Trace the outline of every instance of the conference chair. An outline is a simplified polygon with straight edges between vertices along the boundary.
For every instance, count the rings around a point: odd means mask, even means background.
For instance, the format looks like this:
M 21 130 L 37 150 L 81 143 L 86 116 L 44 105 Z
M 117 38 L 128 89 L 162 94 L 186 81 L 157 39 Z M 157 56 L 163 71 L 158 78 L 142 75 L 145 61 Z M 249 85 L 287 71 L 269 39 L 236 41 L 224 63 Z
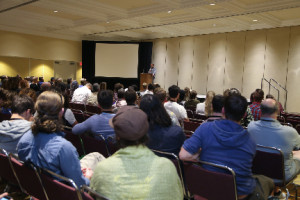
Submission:
M 82 139 L 84 149 L 86 154 L 88 154 L 94 152 L 98 152 L 100 153 L 106 158 L 110 156 L 110 154 L 108 150 L 105 138 L 101 135 L 98 135 L 95 137 L 83 134 L 81 137 Z
M 40 177 L 36 167 L 33 164 L 29 163 L 25 163 L 19 160 L 18 159 L 14 154 L 10 154 L 11 162 L 12 169 L 16 175 L 21 187 L 23 192 L 38 199 L 43 200 L 49 200 L 48 196 L 43 186 L 43 184 Z
M 201 114 L 194 113 L 194 118 L 203 120 L 207 120 L 208 118 L 208 116 Z
M 194 118 L 194 111 L 189 109 L 185 110 L 187 111 L 187 114 L 188 118 Z
M 171 160 L 175 166 L 179 177 L 181 182 L 185 198 L 186 197 L 188 197 L 187 191 L 186 188 L 184 179 L 183 170 L 182 171 L 183 164 L 181 160 L 180 160 L 178 156 L 173 153 L 165 152 L 153 149 L 150 149 L 158 156 L 167 158 Z
M 63 132 L 65 133 L 65 139 L 71 142 L 76 149 L 79 155 L 79 157 L 81 157 L 85 155 L 86 154 L 84 148 L 83 143 L 81 137 L 82 136 L 74 135 L 72 132 L 72 127 L 70 127 L 64 126 Z
M 5 113 L 1 113 L 0 111 L 0 122 L 4 121 L 5 120 L 9 120 L 11 118 L 11 114 Z
M 86 104 L 88 105 L 85 106 L 86 110 L 85 109 L 86 113 L 97 114 L 101 114 L 101 110 L 98 106 L 90 105 Z
M 92 200 L 96 199 L 107 200 L 109 199 L 105 197 L 94 190 L 93 190 L 89 187 L 85 185 L 82 185 L 81 188 L 82 199 L 85 200 Z
M 193 131 L 193 132 L 202 124 L 200 122 L 188 121 L 184 121 L 184 130 Z
M 201 200 L 199 199 L 218 200 L 222 199 L 231 200 L 237 200 L 237 193 L 235 177 L 235 172 L 230 168 L 226 166 L 203 161 L 193 162 L 186 162 L 186 160 L 183 164 L 183 169 L 186 186 L 189 194 L 190 194 L 189 198 L 194 199 Z M 222 171 L 224 172 L 209 171 L 201 166 L 206 165 L 218 169 L 218 171 Z
M 117 142 L 116 141 L 115 136 L 108 136 L 106 140 L 108 150 L 110 155 L 112 155 L 117 151 L 120 149 L 120 148 Z
M 73 113 L 75 117 L 77 122 L 80 123 L 81 123 L 86 120 L 86 116 L 85 118 L 83 111 L 79 110 L 72 110 Z
M 64 200 L 68 199 L 73 200 L 81 200 L 83 199 L 81 195 L 80 191 L 78 187 L 74 182 L 73 180 L 60 175 L 46 169 L 39 168 L 40 176 L 42 182 L 45 190 L 47 193 L 49 200 Z
M 69 106 L 70 108 L 73 112 L 76 111 L 80 111 L 84 112 L 85 110 L 85 105 L 80 103 L 69 102 Z

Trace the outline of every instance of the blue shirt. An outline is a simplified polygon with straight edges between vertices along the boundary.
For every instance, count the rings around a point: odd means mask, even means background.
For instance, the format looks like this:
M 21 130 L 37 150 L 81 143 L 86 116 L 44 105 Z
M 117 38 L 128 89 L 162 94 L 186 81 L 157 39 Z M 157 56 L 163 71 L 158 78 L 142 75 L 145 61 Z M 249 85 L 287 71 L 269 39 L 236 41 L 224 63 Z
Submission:
M 198 127 L 190 139 L 187 139 L 184 143 L 183 148 L 191 154 L 196 154 L 199 150 L 201 148 L 200 158 L 201 160 L 223 165 L 230 167 L 235 171 L 236 177 L 237 191 L 238 195 L 247 195 L 253 192 L 256 185 L 254 178 L 252 176 L 252 163 L 256 150 L 256 145 L 246 130 L 245 130 L 238 124 L 229 120 L 216 120 L 214 121 L 204 123 Z M 219 171 L 219 169 L 203 165 L 204 168 L 213 171 Z
M 72 133 L 77 135 L 85 133 L 91 133 L 95 135 L 103 135 L 105 139 L 109 136 L 114 136 L 114 131 L 112 127 L 110 127 L 109 122 L 110 119 L 115 116 L 115 115 L 116 114 L 103 112 L 104 113 L 98 114 L 100 115 L 96 114 L 92 116 L 83 122 L 78 124 L 73 127 L 72 132 Z
M 36 166 L 50 170 L 60 175 L 64 176 L 73 180 L 79 188 L 82 185 L 89 185 L 89 179 L 85 178 L 82 173 L 81 170 L 80 162 L 78 158 L 78 154 L 74 146 L 68 141 L 62 137 L 64 133 L 39 133 L 34 136 L 31 130 L 26 133 L 23 136 L 20 140 L 17 147 L 18 153 L 19 158 L 23 161 L 30 161 Z

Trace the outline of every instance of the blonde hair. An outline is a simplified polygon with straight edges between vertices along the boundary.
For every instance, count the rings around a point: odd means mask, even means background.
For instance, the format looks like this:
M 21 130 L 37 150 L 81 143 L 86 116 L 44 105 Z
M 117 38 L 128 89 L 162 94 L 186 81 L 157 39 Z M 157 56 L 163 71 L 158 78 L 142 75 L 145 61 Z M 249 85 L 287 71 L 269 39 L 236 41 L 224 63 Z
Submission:
M 39 133 L 40 132 L 51 133 L 56 132 L 60 132 L 61 130 L 61 121 L 59 117 L 59 114 L 62 109 L 64 104 L 64 100 L 63 96 L 57 93 L 50 91 L 46 91 L 39 95 L 35 105 L 35 110 L 37 111 L 37 115 L 34 119 L 34 121 L 32 125 L 32 131 L 35 135 Z
M 211 91 L 208 91 L 206 95 L 205 106 L 205 115 L 208 116 L 212 115 L 213 111 L 212 106 L 212 102 L 214 95 L 215 97 L 215 92 Z

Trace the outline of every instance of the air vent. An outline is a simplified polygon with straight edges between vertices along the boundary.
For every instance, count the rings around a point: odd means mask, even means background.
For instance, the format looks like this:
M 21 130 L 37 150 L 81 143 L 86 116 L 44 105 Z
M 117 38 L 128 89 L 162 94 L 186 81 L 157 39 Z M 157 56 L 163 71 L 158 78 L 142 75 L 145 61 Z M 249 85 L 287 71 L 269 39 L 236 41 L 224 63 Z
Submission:
M 60 64 L 60 62 L 58 61 L 54 61 L 55 64 Z

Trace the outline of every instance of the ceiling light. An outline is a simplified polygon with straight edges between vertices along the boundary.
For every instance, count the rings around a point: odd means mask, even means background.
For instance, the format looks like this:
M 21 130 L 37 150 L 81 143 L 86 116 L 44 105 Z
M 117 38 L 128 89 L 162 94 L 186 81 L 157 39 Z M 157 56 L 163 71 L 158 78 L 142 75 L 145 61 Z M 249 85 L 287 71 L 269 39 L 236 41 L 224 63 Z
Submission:
M 217 24 L 213 24 L 214 28 L 216 25 Z
M 257 19 L 253 19 L 253 22 L 257 22 L 258 20 Z
M 214 3 L 210 3 L 209 5 L 213 6 L 217 4 Z
M 106 23 L 110 23 L 108 20 Z
M 170 10 L 166 13 L 170 13 L 169 14 L 173 11 Z
M 59 11 L 55 10 L 52 12 L 56 13 Z

